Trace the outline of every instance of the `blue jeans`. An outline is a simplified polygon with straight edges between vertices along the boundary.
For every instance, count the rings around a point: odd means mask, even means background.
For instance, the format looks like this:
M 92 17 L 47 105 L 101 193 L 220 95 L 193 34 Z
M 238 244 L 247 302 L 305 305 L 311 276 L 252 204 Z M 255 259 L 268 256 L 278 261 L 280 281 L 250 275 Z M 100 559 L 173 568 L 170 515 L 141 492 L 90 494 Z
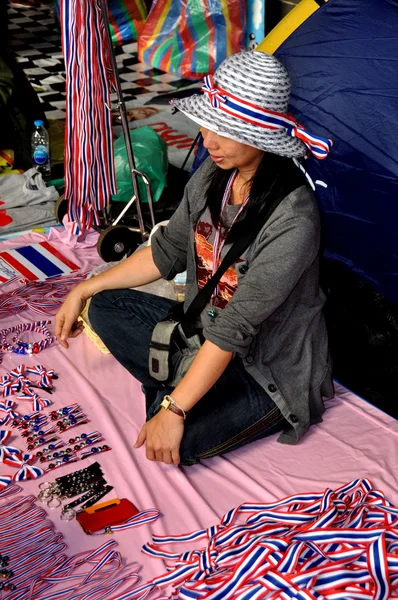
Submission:
M 225 453 L 280 430 L 286 422 L 275 404 L 265 391 L 246 371 L 240 359 L 234 358 L 217 382 L 209 391 L 192 409 L 186 421 L 185 431 L 180 448 L 181 465 L 191 465 L 197 463 L 202 459 Z M 176 302 L 154 295 L 128 289 L 126 290 L 110 290 L 95 295 L 92 299 L 89 310 L 89 317 L 91 325 L 117 360 L 137 379 L 142 383 L 146 399 L 147 419 L 152 418 L 156 413 L 164 396 L 172 393 L 173 389 L 163 385 L 151 377 L 148 370 L 149 348 L 152 332 L 158 322 L 167 318 L 168 311 Z

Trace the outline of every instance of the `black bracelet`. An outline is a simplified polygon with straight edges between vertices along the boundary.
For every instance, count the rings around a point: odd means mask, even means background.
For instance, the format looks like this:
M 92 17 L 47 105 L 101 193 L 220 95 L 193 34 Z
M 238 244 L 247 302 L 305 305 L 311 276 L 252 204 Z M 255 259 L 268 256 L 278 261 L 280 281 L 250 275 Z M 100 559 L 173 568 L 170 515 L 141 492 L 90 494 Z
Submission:
M 110 492 L 114 488 L 108 485 L 104 487 L 103 486 L 97 487 L 82 496 L 76 500 L 64 506 L 61 513 L 61 519 L 67 521 L 71 520 L 75 517 L 76 513 L 75 508 L 83 502 L 85 503 L 81 507 L 81 511 L 93 505 L 101 498 Z

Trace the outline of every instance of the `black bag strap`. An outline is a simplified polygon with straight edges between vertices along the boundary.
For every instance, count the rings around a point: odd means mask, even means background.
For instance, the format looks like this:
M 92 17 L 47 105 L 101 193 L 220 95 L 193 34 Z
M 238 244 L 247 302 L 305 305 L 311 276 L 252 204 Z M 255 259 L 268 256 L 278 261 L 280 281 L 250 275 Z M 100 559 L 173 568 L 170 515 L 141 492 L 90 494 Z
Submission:
M 171 319 L 180 321 L 185 335 L 189 338 L 197 333 L 196 324 L 198 318 L 209 302 L 212 294 L 222 277 L 227 270 L 244 252 L 249 247 L 286 194 L 276 196 L 273 201 L 266 205 L 264 209 L 250 228 L 247 234 L 239 238 L 231 247 L 225 256 L 216 272 L 199 291 L 189 306 L 186 312 L 183 314 L 183 303 L 171 309 L 169 316 Z

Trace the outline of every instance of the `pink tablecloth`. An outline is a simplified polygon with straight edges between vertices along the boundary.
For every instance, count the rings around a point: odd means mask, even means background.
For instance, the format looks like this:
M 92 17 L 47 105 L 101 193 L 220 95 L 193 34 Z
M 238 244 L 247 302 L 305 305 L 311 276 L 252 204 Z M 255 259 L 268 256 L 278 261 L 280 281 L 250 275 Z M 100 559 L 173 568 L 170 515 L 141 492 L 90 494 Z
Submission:
M 56 344 L 40 354 L 40 362 L 58 372 L 57 390 L 53 397 L 55 408 L 78 401 L 90 417 L 91 424 L 77 428 L 73 432 L 100 430 L 113 450 L 98 457 L 108 481 L 115 488 L 114 495 L 131 499 L 140 509 L 157 507 L 163 515 L 156 523 L 114 535 L 124 556 L 143 565 L 141 576 L 145 579 L 165 571 L 161 560 L 146 557 L 140 553 L 141 544 L 149 540 L 151 533 L 183 533 L 215 523 L 226 510 L 245 501 L 271 501 L 293 493 L 308 491 L 321 491 L 328 487 L 335 488 L 354 478 L 366 477 L 383 490 L 391 501 L 398 506 L 398 485 L 396 475 L 398 452 L 398 422 L 337 385 L 336 399 L 329 401 L 323 423 L 313 428 L 297 446 L 280 445 L 274 436 L 222 457 L 214 458 L 189 468 L 179 468 L 146 461 L 144 448 L 134 450 L 133 445 L 144 419 L 144 403 L 139 384 L 109 355 L 102 355 L 84 335 L 71 342 L 71 348 L 67 352 Z M 85 536 L 76 522 L 61 522 L 58 511 L 48 512 L 64 535 L 71 552 L 97 547 L 103 538 Z M 94 248 L 73 250 L 73 258 L 80 260 L 85 268 L 99 263 Z M 15 355 L 7 355 L 0 369 L 2 375 L 19 362 Z M 36 493 L 41 479 L 22 484 L 27 493 Z M 77 463 L 53 472 L 52 478 L 81 467 Z M 2 319 L 3 327 L 11 325 L 21 318 Z M 13 471 L 8 467 L 0 467 L 0 475 Z M 14 446 L 22 442 L 13 437 Z

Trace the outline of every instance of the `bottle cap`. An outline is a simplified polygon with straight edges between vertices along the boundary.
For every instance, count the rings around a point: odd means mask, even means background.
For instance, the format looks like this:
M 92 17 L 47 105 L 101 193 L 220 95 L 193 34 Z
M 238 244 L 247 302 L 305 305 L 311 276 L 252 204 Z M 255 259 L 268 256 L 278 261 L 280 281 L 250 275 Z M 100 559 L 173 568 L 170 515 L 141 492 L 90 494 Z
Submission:
M 35 119 L 34 124 L 36 127 L 44 126 L 44 124 L 43 120 L 36 120 Z

